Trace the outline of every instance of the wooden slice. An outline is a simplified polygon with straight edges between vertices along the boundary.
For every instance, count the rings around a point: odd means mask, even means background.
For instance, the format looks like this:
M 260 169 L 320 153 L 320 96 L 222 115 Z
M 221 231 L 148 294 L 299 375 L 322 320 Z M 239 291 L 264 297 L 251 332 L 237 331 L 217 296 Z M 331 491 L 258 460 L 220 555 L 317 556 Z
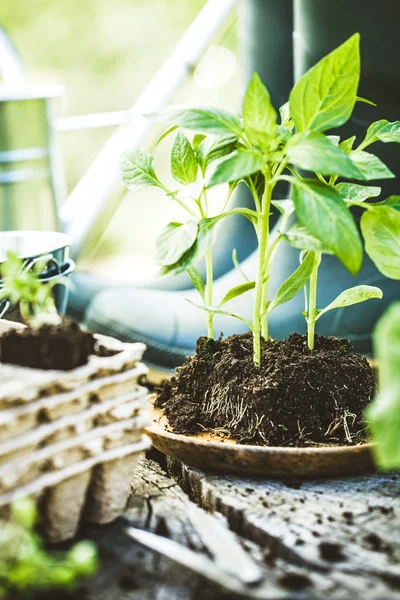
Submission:
M 373 443 L 368 443 L 356 446 L 296 447 L 270 447 L 238 444 L 233 440 L 207 432 L 197 435 L 182 435 L 173 433 L 162 410 L 152 407 L 152 424 L 145 429 L 154 447 L 165 454 L 205 471 L 248 475 L 261 475 L 269 477 L 331 477 L 366 472 L 375 470 L 372 454 Z M 148 398 L 152 405 L 154 395 Z

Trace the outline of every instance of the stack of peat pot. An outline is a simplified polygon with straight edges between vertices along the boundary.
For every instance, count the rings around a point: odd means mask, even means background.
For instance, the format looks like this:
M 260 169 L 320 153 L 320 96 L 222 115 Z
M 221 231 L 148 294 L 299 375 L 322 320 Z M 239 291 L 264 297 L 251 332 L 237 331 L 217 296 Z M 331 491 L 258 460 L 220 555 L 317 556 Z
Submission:
M 0 517 L 7 518 L 11 502 L 17 497 L 30 496 L 38 500 L 42 521 L 42 531 L 45 538 L 54 543 L 74 537 L 81 520 L 99 523 L 111 522 L 123 512 L 129 494 L 133 471 L 141 452 L 151 446 L 143 431 L 148 422 L 146 407 L 147 389 L 139 384 L 140 377 L 147 373 L 147 368 L 140 362 L 145 346 L 139 343 L 127 344 L 99 336 L 100 351 L 91 357 L 86 365 L 69 371 L 41 370 L 0 363 Z M 6 321 L 0 321 L 0 333 L 10 326 Z

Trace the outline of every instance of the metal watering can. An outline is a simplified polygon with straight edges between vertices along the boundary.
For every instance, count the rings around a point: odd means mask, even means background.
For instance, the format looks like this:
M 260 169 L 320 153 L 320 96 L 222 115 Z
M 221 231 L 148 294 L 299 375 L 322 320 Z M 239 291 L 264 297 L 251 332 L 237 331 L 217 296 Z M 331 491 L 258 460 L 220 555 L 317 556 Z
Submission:
M 70 246 L 72 242 L 72 238 L 66 234 L 54 232 L 30 231 L 7 231 L 0 233 L 0 272 L 1 264 L 7 260 L 7 252 L 11 251 L 24 261 L 21 269 L 30 270 L 39 262 L 45 262 L 45 266 L 39 275 L 39 279 L 44 282 L 52 281 L 61 276 L 68 276 L 74 269 L 75 263 L 68 255 Z M 66 285 L 55 285 L 53 290 L 56 307 L 60 314 L 64 314 L 67 305 L 68 289 Z M 5 299 L 0 302 L 0 319 L 13 308 L 9 300 Z M 0 278 L 0 290 L 3 282 Z

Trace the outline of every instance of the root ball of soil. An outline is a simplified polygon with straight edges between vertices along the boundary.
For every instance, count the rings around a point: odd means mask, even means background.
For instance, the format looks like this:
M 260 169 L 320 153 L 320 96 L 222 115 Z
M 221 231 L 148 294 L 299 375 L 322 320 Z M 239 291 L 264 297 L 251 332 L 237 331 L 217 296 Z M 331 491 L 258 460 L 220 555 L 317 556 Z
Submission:
M 303 446 L 359 443 L 365 439 L 364 409 L 374 396 L 375 380 L 373 370 L 366 359 L 353 351 L 348 340 L 316 336 L 315 350 L 309 351 L 305 335 L 292 334 L 286 341 L 263 341 L 261 367 L 257 369 L 253 364 L 251 334 L 233 336 L 224 340 L 199 338 L 195 355 L 177 370 L 177 375 L 169 382 L 165 382 L 159 393 L 156 404 L 163 408 L 170 424 L 176 433 L 193 434 L 208 430 L 230 436 L 242 443 L 276 446 Z

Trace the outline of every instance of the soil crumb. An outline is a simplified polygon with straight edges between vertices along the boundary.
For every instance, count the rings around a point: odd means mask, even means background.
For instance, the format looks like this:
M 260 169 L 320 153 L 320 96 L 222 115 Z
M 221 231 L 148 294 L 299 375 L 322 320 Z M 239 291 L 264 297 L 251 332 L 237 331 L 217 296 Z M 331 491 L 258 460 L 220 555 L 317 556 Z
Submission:
M 375 378 L 373 370 L 365 358 L 354 352 L 350 342 L 344 339 L 316 336 L 314 351 L 309 351 L 305 335 L 294 334 L 284 341 L 263 341 L 260 369 L 253 365 L 251 333 L 217 340 L 199 337 L 195 354 L 176 370 L 176 376 L 171 381 L 163 382 L 155 404 L 163 409 L 173 430 L 178 433 L 191 434 L 208 431 L 228 436 L 241 443 L 276 446 L 353 445 L 364 441 L 366 434 L 363 413 L 366 406 L 373 398 L 375 390 Z

